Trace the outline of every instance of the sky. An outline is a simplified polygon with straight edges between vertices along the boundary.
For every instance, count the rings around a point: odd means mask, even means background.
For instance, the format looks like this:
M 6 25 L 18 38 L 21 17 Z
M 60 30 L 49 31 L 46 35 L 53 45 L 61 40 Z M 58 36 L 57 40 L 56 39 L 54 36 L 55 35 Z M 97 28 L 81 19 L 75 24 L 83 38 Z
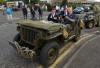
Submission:
M 99 2 L 100 2 L 100 0 L 94 0 Z
M 96 2 L 100 2 L 100 0 L 87 0 L 89 1 Z

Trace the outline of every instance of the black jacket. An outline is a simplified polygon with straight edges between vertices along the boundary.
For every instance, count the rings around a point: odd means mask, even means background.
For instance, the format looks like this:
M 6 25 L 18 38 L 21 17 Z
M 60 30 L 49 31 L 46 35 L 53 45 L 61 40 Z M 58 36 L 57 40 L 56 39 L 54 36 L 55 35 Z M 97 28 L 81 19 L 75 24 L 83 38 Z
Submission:
M 48 21 L 52 21 L 56 23 L 58 23 L 58 16 L 55 14 L 53 18 L 52 13 L 50 13 L 48 17 Z
M 35 9 L 33 8 L 31 8 L 31 14 L 35 14 Z
M 40 8 L 39 7 L 38 11 L 41 16 L 43 13 L 42 9 Z
M 27 8 L 23 7 L 22 10 L 24 15 L 27 15 Z
M 65 12 L 63 10 L 60 14 L 64 21 L 65 22 L 66 20 L 66 16 L 67 16 L 68 16 L 68 12 L 67 15 L 66 15 L 65 16 Z

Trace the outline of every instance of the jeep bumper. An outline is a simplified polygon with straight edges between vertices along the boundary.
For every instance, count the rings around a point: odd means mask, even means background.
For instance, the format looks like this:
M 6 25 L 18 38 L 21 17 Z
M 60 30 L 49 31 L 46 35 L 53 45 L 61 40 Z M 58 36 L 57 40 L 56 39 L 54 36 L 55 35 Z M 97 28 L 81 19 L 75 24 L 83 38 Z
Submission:
M 36 52 L 32 50 L 27 47 L 23 47 L 19 45 L 19 43 L 15 41 L 15 42 L 10 41 L 9 43 L 18 53 L 19 54 L 25 58 L 30 58 L 31 59 L 35 57 L 36 56 Z

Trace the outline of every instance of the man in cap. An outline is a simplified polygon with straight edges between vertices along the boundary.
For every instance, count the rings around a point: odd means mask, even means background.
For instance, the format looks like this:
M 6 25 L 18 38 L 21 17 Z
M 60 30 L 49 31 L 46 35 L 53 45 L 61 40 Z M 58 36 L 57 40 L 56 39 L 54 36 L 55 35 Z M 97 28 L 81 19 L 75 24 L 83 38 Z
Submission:
M 66 19 L 65 20 L 65 16 L 67 16 L 68 15 L 67 8 L 64 8 L 64 12 L 63 10 L 59 15 L 59 20 L 64 23 Z
M 49 21 L 53 21 L 54 23 L 58 23 L 58 16 L 57 16 L 55 8 L 52 8 L 52 11 L 49 15 L 47 20 Z
M 68 8 L 64 8 L 64 10 L 61 14 L 64 16 L 66 16 L 68 14 L 67 9 Z

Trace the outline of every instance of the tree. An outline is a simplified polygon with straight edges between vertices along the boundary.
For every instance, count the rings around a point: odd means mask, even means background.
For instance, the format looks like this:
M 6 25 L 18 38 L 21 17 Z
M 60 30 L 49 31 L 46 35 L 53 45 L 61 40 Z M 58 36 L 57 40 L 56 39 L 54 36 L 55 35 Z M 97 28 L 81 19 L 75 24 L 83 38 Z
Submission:
M 29 0 L 21 0 L 26 4 L 30 3 L 29 2 Z
M 5 4 L 5 0 L 0 0 L 0 4 Z
M 15 0 L 6 0 L 9 1 L 17 1 Z
M 37 4 L 41 1 L 39 0 L 31 0 L 31 3 L 33 4 Z
M 68 0 L 63 0 L 62 2 L 62 6 L 64 6 L 68 5 Z
M 41 1 L 39 0 L 30 0 L 30 3 L 33 4 L 37 4 Z M 24 0 L 22 1 L 26 4 L 29 4 L 29 0 Z

